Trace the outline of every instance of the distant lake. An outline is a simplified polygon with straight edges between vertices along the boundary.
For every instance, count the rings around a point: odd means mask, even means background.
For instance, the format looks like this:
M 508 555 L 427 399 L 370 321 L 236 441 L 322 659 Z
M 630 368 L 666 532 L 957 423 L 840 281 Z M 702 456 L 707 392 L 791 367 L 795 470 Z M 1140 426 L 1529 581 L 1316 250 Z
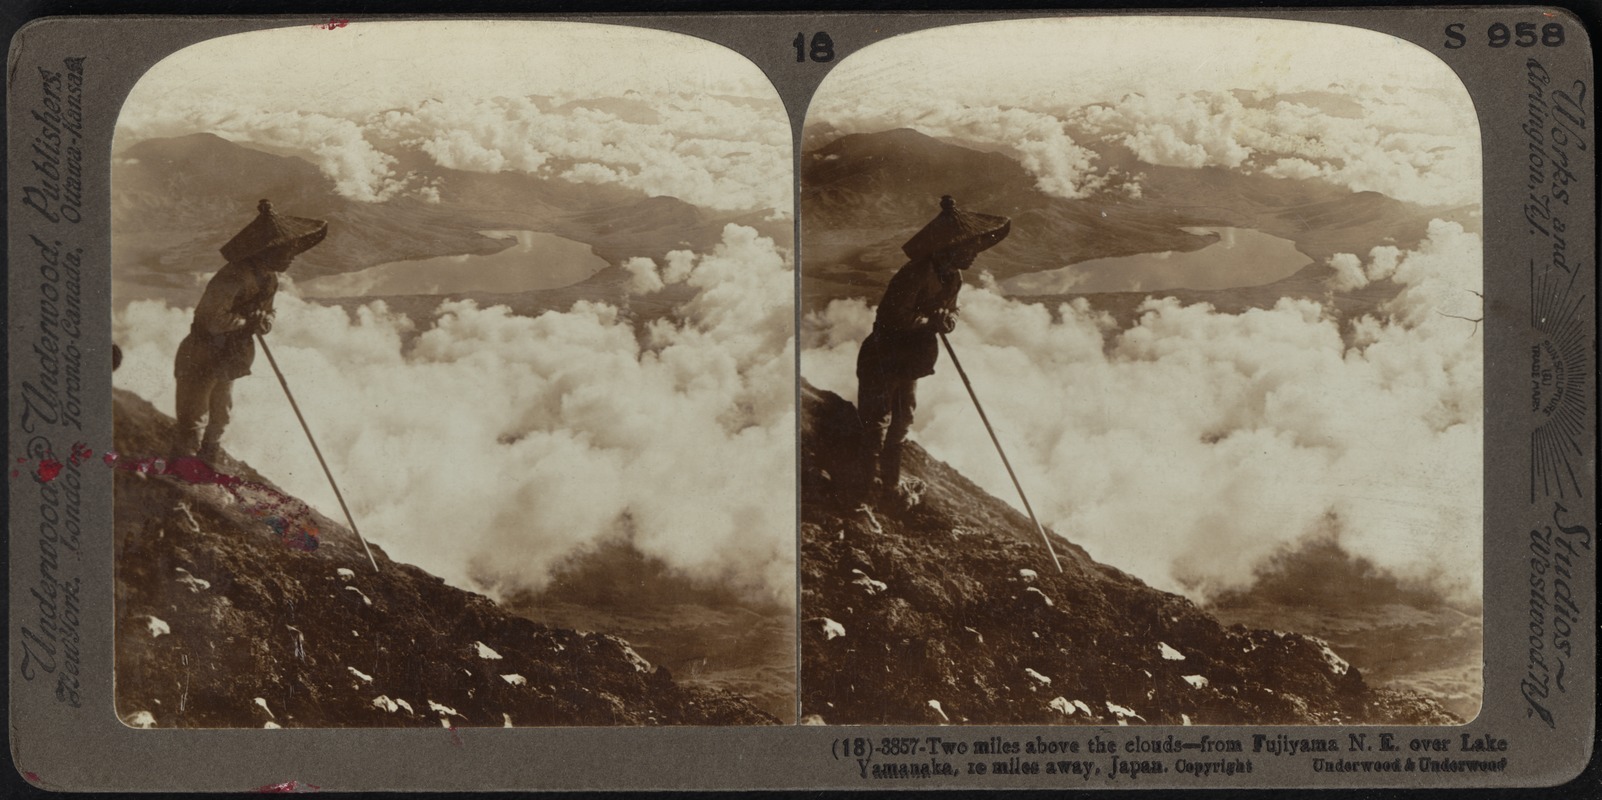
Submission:
M 1016 276 L 1001 283 L 1008 295 L 1042 295 L 1187 289 L 1219 289 L 1266 284 L 1288 276 L 1311 262 L 1307 256 L 1296 250 L 1294 242 L 1252 229 L 1223 227 L 1215 228 L 1184 228 L 1187 233 L 1218 236 L 1218 241 L 1191 252 L 1167 251 L 1088 260 L 1058 269 Z
M 392 262 L 349 273 L 314 278 L 296 283 L 307 297 L 329 297 L 460 294 L 465 293 L 510 293 L 564 287 L 586 279 L 607 266 L 607 262 L 592 253 L 588 245 L 548 233 L 520 230 L 486 230 L 478 233 L 493 239 L 516 239 L 514 245 L 494 254 L 445 256 Z

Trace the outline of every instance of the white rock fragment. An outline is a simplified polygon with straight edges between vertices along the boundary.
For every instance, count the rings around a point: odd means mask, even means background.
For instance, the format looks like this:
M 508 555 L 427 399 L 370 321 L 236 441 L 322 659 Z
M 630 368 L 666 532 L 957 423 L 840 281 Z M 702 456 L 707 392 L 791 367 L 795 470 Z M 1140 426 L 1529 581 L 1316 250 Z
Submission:
M 1049 706 L 1052 710 L 1057 711 L 1065 715 L 1070 716 L 1074 715 L 1076 711 L 1074 704 L 1063 697 L 1059 696 L 1050 701 Z
M 430 709 L 444 716 L 460 716 L 456 710 L 428 699 L 428 704 Z
M 124 721 L 128 726 L 147 729 L 154 727 L 156 723 L 154 716 L 148 711 L 141 710 L 133 713 L 124 718 Z
M 964 630 L 970 632 L 975 636 L 979 644 L 984 644 L 984 639 L 981 633 L 972 627 L 964 626 Z
M 281 729 L 281 726 L 275 722 L 269 721 L 263 724 L 263 729 Z
M 1040 597 L 1047 607 L 1054 607 L 1054 601 L 1042 591 L 1036 587 L 1030 586 L 1032 587 L 1027 587 L 1026 591 L 1035 593 Z
M 928 707 L 932 709 L 940 715 L 942 719 L 949 722 L 949 718 L 944 711 L 939 701 L 931 699 L 927 703 Z
M 452 727 L 450 722 L 447 718 L 441 717 L 439 721 L 440 721 L 442 728 L 450 729 Z
M 1185 656 L 1177 650 L 1163 642 L 1159 642 L 1159 648 L 1161 655 L 1164 660 L 1168 660 L 1181 661 L 1185 660 Z
M 152 638 L 171 633 L 170 626 L 164 621 L 153 616 L 147 616 L 147 627 Z
M 410 714 L 415 715 L 415 712 L 410 704 L 406 700 L 397 698 L 394 702 L 397 707 L 405 709 Z
M 193 594 L 210 588 L 211 584 L 207 581 L 194 576 L 190 572 L 183 568 L 175 568 L 175 572 L 179 574 L 177 581 L 180 585 L 186 586 Z
M 1091 716 L 1091 712 L 1089 706 L 1084 701 L 1075 699 L 1073 702 L 1074 706 L 1076 707 L 1087 716 Z
M 357 588 L 353 586 L 345 586 L 344 590 L 355 592 L 362 600 L 365 605 L 372 606 L 372 602 L 368 596 L 367 596 Z
M 365 683 L 371 684 L 373 680 L 372 676 L 362 672 L 353 667 L 347 667 L 347 670 L 353 675 Z
M 846 630 L 842 624 L 829 618 L 821 618 L 823 632 L 827 640 L 846 636 Z
M 1208 679 L 1204 676 L 1199 674 L 1182 676 L 1182 678 L 1193 687 L 1198 689 L 1203 688 L 1209 685 Z
M 294 646 L 294 654 L 298 660 L 304 661 L 306 657 L 305 648 L 305 637 L 303 632 L 298 628 L 292 625 L 285 625 L 286 629 L 290 631 L 295 635 Z
M 176 510 L 181 511 L 186 519 L 190 528 L 191 532 L 200 533 L 200 528 L 187 502 L 180 501 L 176 506 Z
M 1342 675 L 1346 674 L 1350 666 L 1348 662 L 1336 654 L 1330 647 L 1328 643 L 1320 639 L 1309 637 L 1312 641 L 1321 647 L 1321 656 L 1332 673 L 1336 675 Z
M 631 665 L 635 668 L 637 672 L 648 672 L 652 670 L 652 665 L 635 651 L 632 647 L 624 646 L 623 651 L 625 657 Z
M 1025 568 L 1021 568 L 1018 572 L 1020 578 L 1026 581 L 1033 581 L 1038 578 L 1038 573 L 1031 569 Z
M 503 713 L 503 728 L 510 728 L 514 727 L 510 715 L 507 713 Z
M 1108 711 L 1118 717 L 1120 724 L 1127 724 L 1124 720 L 1128 718 L 1140 719 L 1144 722 L 1144 718 L 1139 715 L 1132 709 L 1118 705 L 1110 701 L 1104 701 Z
M 809 714 L 800 719 L 800 725 L 807 726 L 822 726 L 827 724 L 823 717 L 817 714 Z
M 1193 725 L 1192 720 L 1186 714 L 1182 714 L 1182 726 L 1189 726 Z
M 253 699 L 254 704 L 259 706 L 268 713 L 270 717 L 276 718 L 275 716 L 269 707 L 266 700 L 260 696 Z
M 513 673 L 500 675 L 500 677 L 512 686 L 519 686 L 526 685 L 526 679 L 522 675 Z
M 352 580 L 355 576 L 355 572 L 348 568 L 338 568 L 336 572 L 339 578 L 343 580 Z
M 869 595 L 874 595 L 887 590 L 887 584 L 883 582 L 875 580 L 870 577 L 860 569 L 852 569 L 852 573 L 858 577 L 851 582 L 855 585 L 862 586 Z
M 648 672 L 653 669 L 652 665 L 635 651 L 625 639 L 608 634 L 602 634 L 603 638 L 617 646 L 628 663 L 638 672 Z
M 1037 682 L 1043 685 L 1049 686 L 1052 682 L 1050 678 L 1030 668 L 1025 668 L 1025 671 L 1028 676 Z
M 498 660 L 502 658 L 500 654 L 491 648 L 481 642 L 475 641 L 475 645 L 478 657 L 490 660 Z
M 381 695 L 373 699 L 371 705 L 387 712 L 392 713 L 396 711 L 399 704 L 385 695 Z

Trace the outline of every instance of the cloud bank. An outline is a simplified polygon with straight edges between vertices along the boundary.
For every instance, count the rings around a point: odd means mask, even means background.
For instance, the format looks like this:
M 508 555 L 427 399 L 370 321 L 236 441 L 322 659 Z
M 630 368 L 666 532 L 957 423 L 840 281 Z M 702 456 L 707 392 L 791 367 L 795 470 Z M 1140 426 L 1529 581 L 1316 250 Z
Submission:
M 1344 321 L 1320 303 L 1285 299 L 1273 307 L 1232 315 L 1170 299 L 1145 301 L 1138 323 L 1124 331 L 1082 299 L 1052 309 L 1008 300 L 989 286 L 969 286 L 961 297 L 961 323 L 952 338 L 1041 520 L 1106 562 L 1158 586 L 1203 598 L 1251 585 L 1256 567 L 1310 537 L 1332 535 L 1345 551 L 1461 602 L 1478 602 L 1481 593 L 1483 340 L 1470 322 L 1446 316 L 1477 302 L 1481 272 L 1480 237 L 1438 220 L 1415 251 L 1378 248 L 1357 269 L 1387 274 L 1403 291 L 1375 314 Z M 944 363 L 935 376 L 921 381 L 915 440 L 996 496 L 1015 503 L 1015 493 L 955 373 Z M 804 321 L 802 374 L 814 384 L 854 398 L 853 364 L 858 343 L 871 327 L 872 309 L 860 301 L 837 301 Z
M 115 147 L 121 149 L 146 138 L 208 132 L 231 140 L 306 157 L 334 181 L 341 196 L 368 203 L 408 195 L 437 202 L 443 190 L 430 175 L 412 174 L 398 166 L 421 153 L 439 167 L 476 172 L 524 172 L 555 180 L 620 185 L 649 194 L 672 196 L 709 209 L 791 214 L 790 127 L 784 105 L 760 69 L 732 50 L 690 36 L 623 26 L 542 21 L 432 20 L 364 22 L 334 32 L 287 28 L 218 37 L 180 50 L 153 66 L 133 87 L 117 121 Z
M 751 229 L 730 225 L 711 253 L 674 252 L 656 273 L 695 292 L 672 316 L 638 329 L 614 306 L 585 302 L 530 318 L 464 301 L 444 301 L 431 322 L 406 345 L 415 323 L 374 301 L 351 314 L 281 293 L 271 344 L 365 534 L 400 560 L 418 564 L 459 585 L 498 594 L 541 587 L 563 560 L 620 537 L 689 577 L 736 588 L 761 602 L 794 602 L 793 280 L 788 253 Z M 235 382 L 235 409 L 224 447 L 336 520 L 338 505 L 265 362 L 259 359 L 253 375 Z M 193 311 L 140 300 L 114 316 L 114 335 L 126 356 L 113 381 L 167 410 L 173 406 L 172 359 Z M 636 258 L 634 270 L 647 271 L 650 262 Z
M 1218 167 L 1288 179 L 1318 178 L 1355 191 L 1376 191 L 1401 200 L 1428 205 L 1461 205 L 1480 202 L 1480 145 L 1472 106 L 1441 91 L 1371 86 L 1353 88 L 1335 87 L 1286 99 L 1261 91 L 1200 90 L 1184 93 L 1132 92 L 1104 102 L 1072 105 L 1057 99 L 1026 106 L 1007 102 L 974 103 L 947 97 L 920 97 L 916 104 L 875 95 L 819 97 L 809 121 L 826 123 L 845 133 L 863 133 L 901 127 L 1011 155 L 1035 176 L 1038 189 L 1055 196 L 1077 200 L 1111 188 L 1139 192 L 1138 176 L 1122 175 L 1100 163 L 1095 146 L 1121 144 L 1147 165 L 1188 168 Z M 1339 115 L 1319 106 L 1341 103 Z
M 343 197 L 370 203 L 409 195 L 437 202 L 442 187 L 436 178 L 399 170 L 399 154 L 418 150 L 441 168 L 484 173 L 519 172 L 574 183 L 616 184 L 654 196 L 672 196 L 702 207 L 726 211 L 762 210 L 788 216 L 792 192 L 789 184 L 790 130 L 777 99 L 755 103 L 732 97 L 675 93 L 649 95 L 629 91 L 607 103 L 555 103 L 544 97 L 455 96 L 445 100 L 425 99 L 355 120 L 317 111 L 241 109 L 235 98 L 192 97 L 180 102 L 126 107 L 117 125 L 123 143 L 206 131 L 240 143 L 294 152 L 318 166 Z M 635 103 L 653 111 L 650 115 L 628 113 Z
M 1109 144 L 1126 147 L 1147 164 L 1184 168 L 1221 167 L 1285 178 L 1320 178 L 1356 191 L 1376 191 L 1426 205 L 1461 205 L 1480 201 L 1480 151 L 1477 117 L 1464 85 L 1442 61 L 1422 47 L 1373 31 L 1336 24 L 1178 15 L 1159 18 L 1092 17 L 998 21 L 949 26 L 890 37 L 853 52 L 823 80 L 808 110 L 807 126 L 831 125 L 848 134 L 904 127 L 1013 156 L 1035 175 L 1040 190 L 1065 198 L 1084 198 L 1109 189 L 1140 195 L 1139 175 L 1121 175 L 1095 155 Z

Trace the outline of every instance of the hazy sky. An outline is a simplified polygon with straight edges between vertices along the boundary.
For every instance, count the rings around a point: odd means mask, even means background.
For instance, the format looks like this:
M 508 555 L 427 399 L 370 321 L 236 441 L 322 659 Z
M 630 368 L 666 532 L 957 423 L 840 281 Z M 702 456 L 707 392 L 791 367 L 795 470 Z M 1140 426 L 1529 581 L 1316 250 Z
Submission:
M 726 48 L 680 34 L 588 23 L 514 21 L 431 21 L 423 22 L 358 22 L 333 30 L 307 25 L 221 37 L 180 50 L 152 68 L 133 89 L 118 118 L 116 148 L 145 139 L 211 133 L 234 142 L 297 155 L 317 165 L 349 199 L 372 202 L 408 195 L 438 201 L 439 189 L 426 175 L 408 176 L 398 166 L 402 150 L 421 150 L 444 168 L 477 172 L 523 172 L 571 182 L 615 184 L 720 210 L 764 210 L 781 217 L 790 214 L 790 128 L 782 103 L 757 66 Z
M 837 133 L 867 133 L 901 127 L 1010 155 L 1036 176 L 1039 190 L 1072 200 L 1115 189 L 1138 195 L 1139 176 L 1115 176 L 1093 151 L 1097 142 L 1122 144 L 1146 164 L 1177 167 L 1220 167 L 1284 178 L 1317 178 L 1358 191 L 1378 191 L 1398 199 L 1430 205 L 1476 204 L 1481 197 L 1479 132 L 1473 106 L 1457 76 L 1430 52 L 1387 35 L 1333 24 L 1222 18 L 1095 17 L 978 23 L 897 36 L 851 54 L 821 83 L 808 112 L 807 125 L 827 124 Z
M 176 52 L 150 70 L 130 94 L 128 105 L 182 101 L 188 95 L 230 96 L 262 110 L 342 112 L 357 116 L 433 97 L 553 95 L 567 97 L 618 95 L 630 89 L 647 94 L 668 91 L 721 93 L 778 99 L 769 83 L 752 63 L 728 49 L 685 35 L 613 25 L 534 21 L 433 21 L 423 23 L 396 21 L 358 22 L 333 30 L 303 26 L 219 37 Z
M 1419 46 L 1373 31 L 1323 23 L 1215 17 L 1092 17 L 991 22 L 936 29 L 895 37 L 862 49 L 841 62 L 826 79 L 818 94 L 885 94 L 920 103 L 931 97 L 975 102 L 999 102 L 1007 99 L 1072 97 L 1074 104 L 1113 100 L 1130 91 L 1171 93 L 1239 88 L 1291 91 L 1322 88 L 1329 85 L 1386 84 L 1465 91 L 1455 75 L 1437 58 Z

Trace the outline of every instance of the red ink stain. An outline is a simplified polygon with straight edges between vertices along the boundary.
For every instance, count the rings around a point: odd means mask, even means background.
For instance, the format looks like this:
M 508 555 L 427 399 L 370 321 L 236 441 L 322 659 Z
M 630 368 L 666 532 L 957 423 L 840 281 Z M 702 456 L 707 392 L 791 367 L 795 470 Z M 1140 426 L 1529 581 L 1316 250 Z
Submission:
M 457 727 L 452 724 L 447 727 L 447 729 L 450 733 L 452 738 L 452 743 L 454 746 L 461 747 L 463 746 L 463 742 L 458 732 Z
M 320 530 L 313 520 L 312 510 L 305 503 L 264 484 L 249 481 L 217 470 L 198 457 L 182 457 L 170 460 L 159 457 L 128 458 L 108 449 L 101 458 L 106 467 L 148 475 L 173 477 L 190 484 L 219 486 L 234 496 L 244 510 L 256 519 L 263 521 L 287 547 L 307 551 L 317 550 L 320 540 Z M 67 465 L 47 455 L 38 462 L 36 473 L 39 482 L 46 483 L 57 478 Z M 94 451 L 82 442 L 74 444 L 67 463 L 76 466 L 94 457 Z M 20 464 L 28 463 L 31 459 L 19 456 L 15 461 Z M 11 477 L 18 477 L 20 471 L 12 470 Z
M 37 786 L 42 786 L 42 780 L 36 773 L 29 771 L 23 771 L 23 775 L 28 782 Z
M 314 25 L 315 28 L 326 30 L 333 30 L 346 27 L 349 23 L 349 19 L 331 19 L 327 22 Z
M 292 780 L 286 782 L 265 785 L 255 789 L 253 793 L 305 793 L 320 791 L 320 786 L 300 783 L 299 781 Z

